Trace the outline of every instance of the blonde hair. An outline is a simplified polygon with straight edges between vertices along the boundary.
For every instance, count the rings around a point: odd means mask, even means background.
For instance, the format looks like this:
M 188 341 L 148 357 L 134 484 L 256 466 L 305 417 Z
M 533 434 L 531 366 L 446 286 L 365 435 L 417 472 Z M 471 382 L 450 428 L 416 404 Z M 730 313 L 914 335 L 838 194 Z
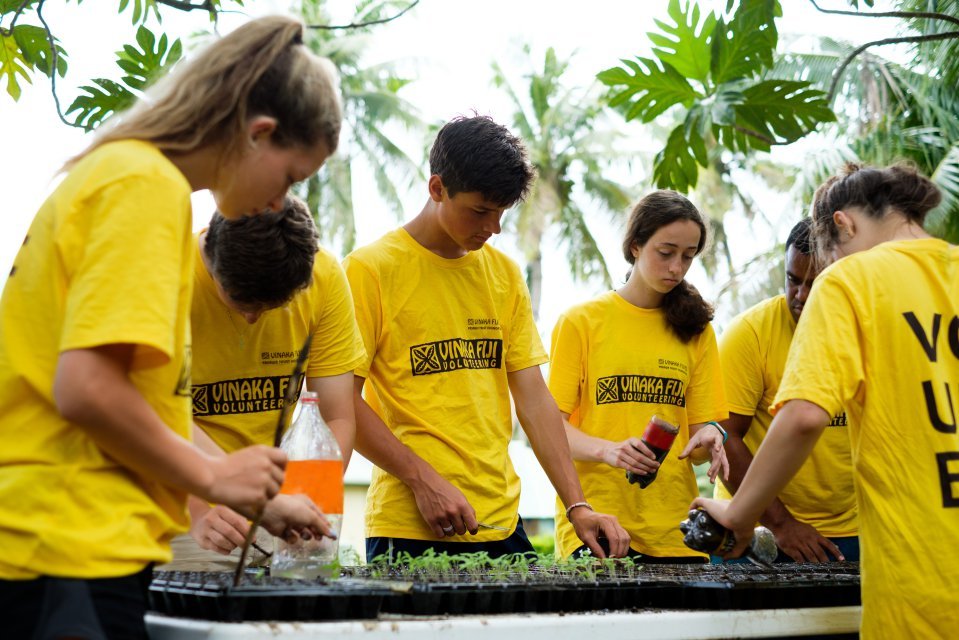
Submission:
M 212 44 L 191 60 L 175 69 L 133 107 L 99 130 L 90 146 L 67 163 L 67 167 L 104 144 L 121 139 L 148 140 L 164 152 L 187 153 L 211 146 L 220 146 L 221 160 L 237 157 L 245 145 L 249 118 L 268 115 L 278 122 L 270 140 L 279 146 L 309 148 L 322 141 L 331 153 L 337 148 L 342 117 L 335 67 L 327 59 L 314 56 L 303 43 L 303 24 L 294 18 L 271 16 L 253 20 Z

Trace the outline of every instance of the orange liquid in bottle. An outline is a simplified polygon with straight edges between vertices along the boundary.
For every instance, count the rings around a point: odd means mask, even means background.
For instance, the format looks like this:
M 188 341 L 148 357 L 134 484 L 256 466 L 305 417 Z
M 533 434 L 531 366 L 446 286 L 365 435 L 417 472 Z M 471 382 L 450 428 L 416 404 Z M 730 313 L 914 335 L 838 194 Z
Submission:
M 326 514 L 342 514 L 344 489 L 343 480 L 343 465 L 341 460 L 294 460 L 287 463 L 284 480 L 280 492 L 287 495 L 306 494 Z

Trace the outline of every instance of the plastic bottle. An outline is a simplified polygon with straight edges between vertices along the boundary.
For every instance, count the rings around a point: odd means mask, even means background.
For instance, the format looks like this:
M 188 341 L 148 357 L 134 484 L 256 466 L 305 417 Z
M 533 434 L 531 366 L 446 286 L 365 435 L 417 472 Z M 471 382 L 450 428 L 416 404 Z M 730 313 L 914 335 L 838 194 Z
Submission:
M 732 549 L 737 543 L 734 533 L 722 526 L 705 511 L 696 509 L 689 511 L 687 519 L 681 522 L 679 527 L 684 536 L 684 542 L 689 548 L 713 555 L 723 555 Z M 765 567 L 769 567 L 777 557 L 778 551 L 774 536 L 770 530 L 761 526 L 757 526 L 743 555 L 751 561 Z
M 337 537 L 335 540 L 325 537 L 289 544 L 280 538 L 275 538 L 271 566 L 271 576 L 309 580 L 330 576 L 338 554 L 338 539 L 342 522 L 344 489 L 342 455 L 335 437 L 320 415 L 316 392 L 304 391 L 300 397 L 300 411 L 294 423 L 284 436 L 280 445 L 289 458 L 280 492 L 288 495 L 307 494 L 324 513 Z
M 656 461 L 660 463 L 665 459 L 680 429 L 654 414 L 646 426 L 641 440 L 654 454 Z M 656 479 L 659 470 L 643 475 L 627 471 L 626 476 L 629 483 L 637 483 L 640 489 L 644 489 Z

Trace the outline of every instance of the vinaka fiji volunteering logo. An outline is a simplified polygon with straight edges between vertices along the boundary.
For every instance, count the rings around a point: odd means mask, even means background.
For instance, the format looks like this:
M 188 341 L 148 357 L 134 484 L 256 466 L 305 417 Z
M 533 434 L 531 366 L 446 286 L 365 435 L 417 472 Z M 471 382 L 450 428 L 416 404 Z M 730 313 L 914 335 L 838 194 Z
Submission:
M 597 405 L 630 402 L 656 404 L 669 404 L 681 407 L 685 407 L 685 386 L 683 381 L 678 379 L 643 375 L 616 375 L 598 378 L 596 388 L 596 401 Z
M 503 348 L 502 339 L 473 339 L 454 338 L 445 340 L 421 344 L 410 347 L 411 370 L 414 376 L 440 373 L 465 369 L 497 369 L 501 367 Z
M 848 419 L 846 413 L 842 412 L 834 416 L 830 423 L 826 426 L 831 427 L 848 427 Z
M 194 416 L 202 416 L 253 413 L 277 410 L 282 408 L 289 380 L 289 375 L 245 378 L 193 385 L 192 390 Z

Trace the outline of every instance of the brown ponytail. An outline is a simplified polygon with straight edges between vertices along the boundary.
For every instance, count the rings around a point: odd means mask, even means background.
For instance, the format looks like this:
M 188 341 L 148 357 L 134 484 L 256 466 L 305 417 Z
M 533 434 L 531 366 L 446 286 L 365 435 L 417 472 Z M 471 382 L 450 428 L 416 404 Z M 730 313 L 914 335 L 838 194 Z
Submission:
M 707 238 L 706 223 L 698 209 L 686 198 L 677 192 L 668 190 L 657 190 L 643 197 L 633 208 L 630 214 L 623 244 L 623 255 L 632 266 L 635 261 L 632 251 L 634 246 L 643 247 L 658 229 L 677 221 L 686 220 L 694 222 L 700 228 L 700 237 L 695 254 L 700 255 L 706 244 Z M 715 315 L 713 307 L 704 300 L 696 288 L 684 279 L 663 297 L 661 307 L 672 330 L 684 342 L 688 342 L 704 331 Z
M 914 167 L 905 163 L 895 164 L 882 169 L 855 163 L 847 163 L 838 175 L 828 178 L 815 192 L 811 209 L 811 216 L 813 220 L 813 233 L 817 250 L 822 255 L 828 255 L 839 242 L 839 230 L 833 219 L 834 212 L 853 206 L 859 207 L 869 216 L 879 220 L 889 215 L 898 215 L 909 221 L 922 225 L 928 212 L 940 204 L 942 196 L 937 186 Z

